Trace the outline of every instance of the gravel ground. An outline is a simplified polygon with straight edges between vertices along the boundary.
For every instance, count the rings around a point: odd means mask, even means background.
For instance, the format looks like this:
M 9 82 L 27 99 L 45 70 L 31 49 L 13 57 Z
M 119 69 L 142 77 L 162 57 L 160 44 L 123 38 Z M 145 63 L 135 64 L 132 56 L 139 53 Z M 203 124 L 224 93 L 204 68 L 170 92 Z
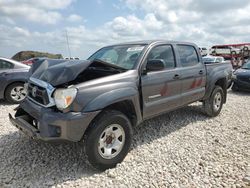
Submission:
M 233 93 L 229 92 L 227 104 L 224 107 L 221 114 L 215 118 L 208 118 L 200 113 L 201 107 L 199 103 L 187 107 L 161 116 L 148 121 L 136 128 L 132 148 L 125 160 L 114 169 L 107 170 L 102 172 L 92 169 L 90 165 L 86 162 L 86 158 L 83 152 L 82 144 L 50 144 L 31 140 L 25 136 L 9 123 L 7 114 L 13 111 L 14 105 L 9 105 L 4 102 L 0 102 L 0 187 L 200 187 L 246 187 L 250 186 L 250 113 L 250 94 L 244 93 Z

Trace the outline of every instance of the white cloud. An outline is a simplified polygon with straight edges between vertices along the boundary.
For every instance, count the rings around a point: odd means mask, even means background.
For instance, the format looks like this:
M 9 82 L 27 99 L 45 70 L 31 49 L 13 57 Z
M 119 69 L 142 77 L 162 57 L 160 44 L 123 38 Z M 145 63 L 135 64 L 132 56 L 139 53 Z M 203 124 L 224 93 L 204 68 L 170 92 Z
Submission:
M 0 0 L 0 17 L 7 17 L 15 19 L 22 19 L 33 22 L 45 24 L 55 24 L 62 20 L 62 15 L 56 10 L 64 9 L 70 5 L 73 1 L 74 0 L 53 0 L 53 6 L 51 1 L 47 0 L 38 0 L 40 1 L 32 0 L 24 0 L 20 1 L 16 0 L 10 0 L 8 1 L 4 0 Z
M 76 14 L 71 14 L 67 19 L 67 21 L 72 22 L 78 22 L 82 21 L 82 17 Z
M 73 56 L 85 58 L 93 52 L 102 46 L 121 42 L 148 39 L 159 39 L 189 41 L 194 42 L 202 46 L 208 46 L 214 44 L 218 44 L 240 42 L 250 42 L 249 34 L 250 12 L 250 0 L 243 0 L 245 6 L 236 4 L 231 0 L 221 2 L 213 0 L 209 1 L 193 0 L 122 0 L 131 10 L 134 14 L 123 16 L 118 16 L 107 22 L 95 28 L 89 28 L 85 25 L 81 25 L 74 27 L 59 28 L 55 30 L 44 32 L 32 32 L 26 28 L 9 26 L 0 25 L 0 37 L 1 41 L 0 52 L 27 49 L 33 50 L 48 51 L 54 53 L 61 53 L 67 56 L 67 48 L 65 30 L 68 32 L 70 47 Z M 8 5 L 4 4 L 0 6 L 0 15 L 7 17 L 14 23 L 16 22 L 15 15 L 34 22 L 37 20 L 46 23 L 55 24 L 62 20 L 62 16 L 57 10 L 65 8 L 71 4 L 72 0 L 54 1 L 58 4 L 58 8 L 47 7 L 46 3 L 39 3 L 35 6 L 28 5 L 26 0 L 16 9 Z M 65 18 L 69 21 L 74 22 L 79 22 L 84 20 L 78 15 L 73 14 Z M 140 17 L 135 13 L 140 12 Z M 11 0 L 8 2 L 13 2 L 16 0 Z M 30 14 L 25 14 L 28 10 Z M 224 6 L 223 7 L 223 3 L 228 3 Z M 33 13 L 36 11 L 40 13 Z

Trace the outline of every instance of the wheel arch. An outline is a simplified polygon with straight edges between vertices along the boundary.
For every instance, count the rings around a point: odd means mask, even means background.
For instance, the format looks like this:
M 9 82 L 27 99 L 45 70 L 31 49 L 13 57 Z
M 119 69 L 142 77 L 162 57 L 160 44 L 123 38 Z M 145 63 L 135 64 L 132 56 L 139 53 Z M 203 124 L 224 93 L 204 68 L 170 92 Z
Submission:
M 223 103 L 226 103 L 227 93 L 227 79 L 225 78 L 221 78 L 216 81 L 214 86 L 220 86 L 222 88 L 223 92 Z
M 141 116 L 138 117 L 135 106 L 134 105 L 132 100 L 123 100 L 109 105 L 104 108 L 93 118 L 84 132 L 81 140 L 83 140 L 85 139 L 85 135 L 89 132 L 91 128 L 93 128 L 93 126 L 92 126 L 94 121 L 102 116 L 106 111 L 110 111 L 115 110 L 120 112 L 124 114 L 129 120 L 132 126 L 133 127 L 137 125 L 139 123 L 137 122 L 141 122 Z
M 221 77 L 216 79 L 215 79 L 209 83 L 208 88 L 207 86 L 207 91 L 205 95 L 203 100 L 204 100 L 208 99 L 211 95 L 213 91 L 216 86 L 220 86 L 222 88 L 223 92 L 223 103 L 226 103 L 227 95 L 227 78 L 225 77 Z

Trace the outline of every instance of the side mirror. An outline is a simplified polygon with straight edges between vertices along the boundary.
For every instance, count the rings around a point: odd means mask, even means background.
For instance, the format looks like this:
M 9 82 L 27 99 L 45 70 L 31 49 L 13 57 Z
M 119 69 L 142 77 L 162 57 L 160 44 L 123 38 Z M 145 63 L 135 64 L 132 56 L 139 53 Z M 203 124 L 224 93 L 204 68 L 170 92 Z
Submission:
M 160 71 L 164 69 L 165 68 L 164 63 L 165 65 L 164 60 L 160 59 L 152 59 L 154 60 L 149 60 L 147 61 L 146 70 L 147 72 L 156 71 Z

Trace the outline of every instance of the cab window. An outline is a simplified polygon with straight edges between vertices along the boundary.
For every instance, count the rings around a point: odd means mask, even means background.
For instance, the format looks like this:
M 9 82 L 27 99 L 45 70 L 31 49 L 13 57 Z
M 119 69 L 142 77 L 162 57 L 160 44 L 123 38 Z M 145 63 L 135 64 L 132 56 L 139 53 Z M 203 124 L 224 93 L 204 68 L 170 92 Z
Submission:
M 166 69 L 170 69 L 175 67 L 175 60 L 173 50 L 171 45 L 160 45 L 162 46 L 157 46 L 152 49 L 149 53 L 147 59 L 147 61 L 152 60 L 163 60 L 165 68 Z
M 177 45 L 178 53 L 179 51 L 180 61 L 183 67 L 192 66 L 197 65 L 195 64 L 199 64 L 199 58 L 196 50 L 193 46 L 187 45 Z

